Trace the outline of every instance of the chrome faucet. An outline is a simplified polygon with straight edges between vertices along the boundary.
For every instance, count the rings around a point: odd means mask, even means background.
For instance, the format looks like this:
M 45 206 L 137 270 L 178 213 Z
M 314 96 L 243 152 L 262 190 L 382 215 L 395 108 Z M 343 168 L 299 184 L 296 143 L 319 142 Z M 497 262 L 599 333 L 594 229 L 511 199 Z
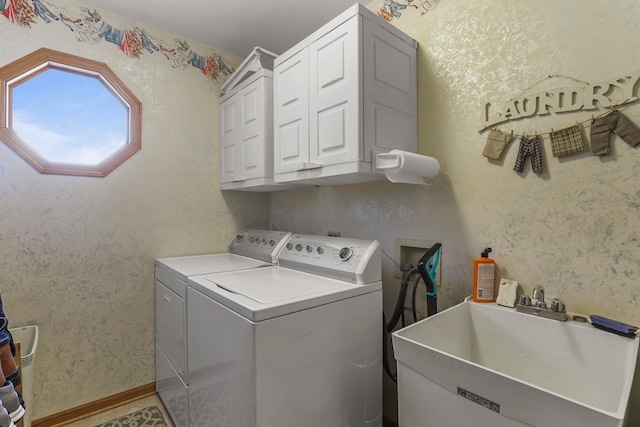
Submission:
M 556 320 L 565 321 L 567 320 L 566 309 L 565 305 L 559 298 L 552 298 L 549 306 L 545 300 L 544 286 L 540 285 L 536 285 L 533 289 L 531 297 L 527 295 L 521 295 L 518 303 L 516 306 L 516 310 L 524 313 L 531 314 Z
M 545 299 L 544 288 L 542 285 L 536 285 L 533 289 L 531 298 L 534 303 L 535 301 L 535 306 L 539 308 L 547 308 L 546 305 Z

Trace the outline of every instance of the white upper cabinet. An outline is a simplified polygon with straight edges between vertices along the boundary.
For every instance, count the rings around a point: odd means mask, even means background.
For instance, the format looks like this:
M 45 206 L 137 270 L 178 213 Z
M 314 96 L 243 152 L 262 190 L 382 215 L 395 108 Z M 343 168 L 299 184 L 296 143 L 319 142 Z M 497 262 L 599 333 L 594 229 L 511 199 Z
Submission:
M 292 185 L 274 184 L 273 175 L 273 63 L 276 55 L 257 46 L 225 83 L 222 88 L 225 93 L 221 96 L 219 113 L 220 117 L 219 127 L 220 131 L 220 185 L 222 190 L 271 191 L 291 188 Z
M 385 175 L 373 169 L 375 152 L 387 152 L 394 148 L 416 153 L 417 145 L 416 55 L 417 42 L 361 5 L 356 4 L 276 59 L 274 70 L 274 182 L 293 182 L 322 185 L 361 182 L 385 179 Z
M 272 144 L 270 135 L 272 131 L 272 109 L 271 105 L 272 79 L 261 75 L 221 101 L 220 108 L 221 173 L 221 183 L 225 184 L 234 183 L 241 183 L 245 187 L 253 181 L 272 177 L 272 153 L 271 148 Z

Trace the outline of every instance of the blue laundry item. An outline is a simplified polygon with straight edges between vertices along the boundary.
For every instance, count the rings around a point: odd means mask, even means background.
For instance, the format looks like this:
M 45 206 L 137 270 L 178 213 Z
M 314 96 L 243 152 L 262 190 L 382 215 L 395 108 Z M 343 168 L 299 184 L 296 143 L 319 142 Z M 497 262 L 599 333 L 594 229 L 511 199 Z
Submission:
M 111 42 L 119 46 L 122 45 L 124 38 L 125 32 L 122 30 L 114 28 L 110 25 L 104 21 L 103 21 L 100 28 L 98 32 L 98 36 L 104 38 L 104 40 Z
M 201 70 L 203 70 L 205 66 L 206 62 L 206 57 L 203 56 L 195 53 L 196 52 L 190 51 L 187 58 L 187 63 Z
M 398 18 L 402 17 L 400 11 L 406 9 L 407 5 L 408 4 L 402 4 L 393 0 L 390 0 L 388 4 L 384 4 L 387 5 L 390 12 L 394 17 Z
M 232 71 L 226 64 L 222 59 L 220 56 L 215 55 L 214 58 L 216 59 L 219 68 L 223 74 L 227 75 L 232 73 Z
M 36 14 L 47 23 L 50 23 L 52 19 L 57 21 L 60 19 L 57 15 L 52 12 L 39 0 L 32 0 L 32 1 Z
M 155 45 L 155 44 L 147 35 L 145 31 L 140 29 L 136 28 L 135 33 L 137 35 L 141 42 L 144 48 L 150 53 L 156 52 L 160 50 L 158 46 Z

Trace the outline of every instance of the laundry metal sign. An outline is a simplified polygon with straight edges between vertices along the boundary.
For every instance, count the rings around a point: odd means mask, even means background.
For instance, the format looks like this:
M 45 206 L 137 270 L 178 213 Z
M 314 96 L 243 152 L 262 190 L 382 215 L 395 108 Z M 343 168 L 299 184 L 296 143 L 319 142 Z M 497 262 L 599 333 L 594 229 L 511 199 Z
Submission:
M 528 117 L 547 115 L 552 112 L 557 113 L 584 110 L 593 110 L 597 109 L 596 103 L 605 108 L 635 101 L 638 100 L 636 86 L 640 79 L 640 69 L 633 72 L 611 80 L 592 84 L 580 81 L 580 85 L 551 89 L 531 94 L 524 94 L 505 102 L 501 112 L 493 111 L 491 103 L 486 103 L 483 108 L 481 116 L 482 126 L 480 132 L 500 123 Z M 548 76 L 550 78 L 559 76 Z

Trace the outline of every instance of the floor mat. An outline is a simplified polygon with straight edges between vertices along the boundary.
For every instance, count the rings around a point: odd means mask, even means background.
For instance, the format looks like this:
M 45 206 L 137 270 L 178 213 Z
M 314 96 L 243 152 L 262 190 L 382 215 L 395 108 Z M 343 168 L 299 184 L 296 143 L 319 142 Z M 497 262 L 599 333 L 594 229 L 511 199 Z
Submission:
M 97 426 L 95 427 L 167 427 L 167 425 L 160 410 L 157 406 L 149 406 L 149 407 L 139 410 L 127 415 L 118 418 Z

